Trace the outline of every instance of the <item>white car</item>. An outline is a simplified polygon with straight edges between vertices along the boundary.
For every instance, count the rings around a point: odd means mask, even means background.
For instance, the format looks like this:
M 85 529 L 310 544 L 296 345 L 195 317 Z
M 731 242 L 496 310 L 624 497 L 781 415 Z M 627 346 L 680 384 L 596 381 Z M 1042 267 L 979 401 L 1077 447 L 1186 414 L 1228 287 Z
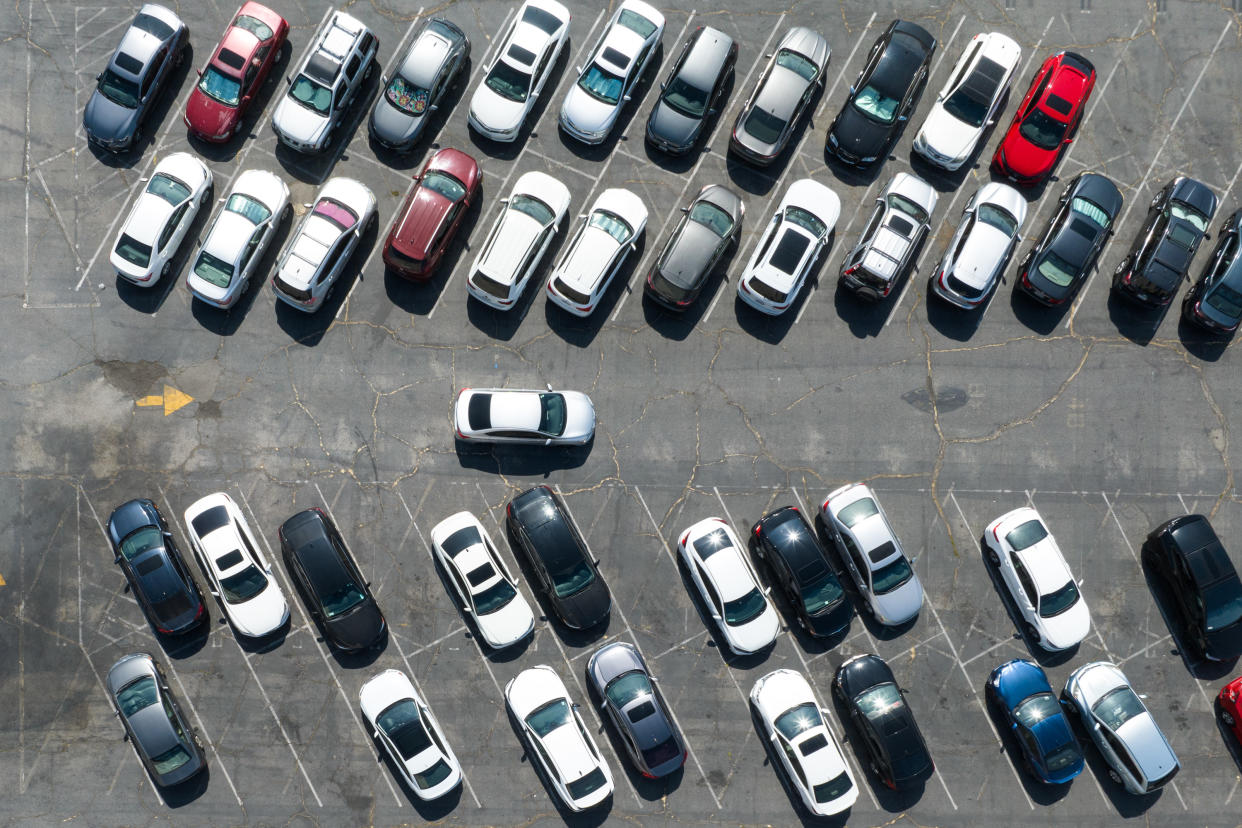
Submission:
M 566 7 L 556 0 L 528 0 L 521 7 L 503 37 L 491 63 L 486 65 L 486 75 L 472 96 L 467 123 L 482 135 L 494 141 L 509 142 L 516 140 L 526 118 L 538 98 L 567 39 L 571 15 Z
M 136 201 L 118 235 L 110 256 L 111 264 L 121 278 L 140 287 L 152 286 L 169 273 L 173 260 L 187 232 L 202 208 L 208 204 L 213 181 L 212 172 L 199 160 L 189 153 L 177 152 L 164 157 L 155 168 L 145 188 Z
M 1025 624 L 1024 630 L 1030 641 L 1049 651 L 1064 650 L 1078 645 L 1090 632 L 1090 612 L 1057 543 L 1040 514 L 1034 508 L 1022 507 L 1002 515 L 987 526 L 983 536 L 986 558 L 997 570 Z
M 802 674 L 790 669 L 777 669 L 755 681 L 749 697 L 788 779 L 809 811 L 819 817 L 838 814 L 853 806 L 858 796 L 858 787 L 837 739 L 825 720 L 826 711 L 817 702 L 811 687 Z
M 371 190 L 359 181 L 344 177 L 334 177 L 325 183 L 282 255 L 271 283 L 275 295 L 290 306 L 306 312 L 315 312 L 324 303 L 357 247 L 361 236 L 376 220 L 376 200 Z
M 821 517 L 860 594 L 879 623 L 891 626 L 902 625 L 914 619 L 920 611 L 924 595 L 923 588 L 873 491 L 866 484 L 856 483 L 839 488 L 830 493 L 821 506 Z
M 959 58 L 914 140 L 913 150 L 935 165 L 950 171 L 958 170 L 973 153 L 986 128 L 995 121 L 1000 103 L 1010 83 L 1021 57 L 1021 46 L 1003 33 L 991 32 L 976 35 Z
M 539 665 L 522 671 L 505 686 L 505 699 L 510 713 L 518 723 L 523 737 L 532 749 L 528 754 L 541 768 L 544 775 L 567 808 L 576 812 L 593 807 L 605 801 L 613 793 L 613 779 L 609 768 L 578 713 L 578 705 L 571 701 L 564 684 L 555 670 L 548 665 Z
M 279 177 L 269 171 L 253 169 L 239 175 L 195 256 L 186 283 L 192 294 L 203 302 L 220 309 L 230 309 L 245 291 L 272 241 L 278 226 L 291 211 L 288 187 Z
M 289 619 L 289 605 L 251 530 L 234 501 L 226 493 L 218 492 L 199 499 L 185 510 L 184 516 L 194 554 L 213 594 L 217 598 L 234 629 L 241 635 L 253 638 L 266 636 L 281 628 Z
M 500 649 L 519 642 L 534 630 L 534 616 L 530 606 L 518 588 L 519 581 L 515 579 L 482 525 L 470 512 L 461 511 L 443 520 L 432 529 L 430 535 L 434 554 L 445 571 L 464 612 L 473 618 L 481 638 L 493 649 Z
M 549 279 L 546 289 L 550 300 L 575 316 L 585 317 L 593 312 L 612 279 L 636 244 L 636 240 L 644 231 L 648 215 L 648 209 L 635 194 L 625 189 L 611 188 L 601 193 L 579 227 Z
M 440 797 L 457 787 L 463 779 L 460 765 L 437 720 L 405 674 L 395 669 L 388 669 L 368 680 L 362 687 L 359 694 L 360 707 L 372 733 L 402 775 L 407 785 L 419 799 L 426 801 Z
M 507 310 L 517 302 L 540 263 L 566 214 L 570 199 L 569 190 L 564 184 L 547 174 L 539 171 L 530 171 L 520 176 L 508 198 L 501 201 L 502 209 L 473 264 L 466 281 L 468 294 L 483 303 L 498 310 Z
M 682 560 L 729 649 L 738 654 L 756 653 L 773 644 L 780 630 L 779 617 L 768 597 L 769 589 L 762 588 L 745 550 L 731 526 L 723 518 L 711 517 L 695 523 L 679 536 L 678 549 Z
M 589 144 L 600 144 L 611 131 L 658 47 L 665 25 L 665 16 L 643 0 L 623 0 L 603 30 L 575 84 L 566 95 L 560 111 L 559 122 L 562 129 L 574 138 Z
M 790 186 L 757 242 L 738 284 L 738 296 L 750 306 L 767 315 L 778 315 L 787 310 L 796 298 L 816 260 L 824 248 L 840 214 L 839 197 L 828 187 L 811 179 L 801 179 Z
M 939 297 L 960 308 L 971 310 L 983 304 L 998 282 L 1004 266 L 1021 238 L 1019 232 L 1026 215 L 1027 203 L 1018 191 L 1004 183 L 992 182 L 981 187 L 972 197 L 964 209 L 960 224 L 930 282 L 931 289 Z
M 454 407 L 455 431 L 459 439 L 469 441 L 553 445 L 585 445 L 593 438 L 595 427 L 595 411 L 589 396 L 578 391 L 554 391 L 549 384 L 546 390 L 498 388 L 465 388 L 460 391 Z

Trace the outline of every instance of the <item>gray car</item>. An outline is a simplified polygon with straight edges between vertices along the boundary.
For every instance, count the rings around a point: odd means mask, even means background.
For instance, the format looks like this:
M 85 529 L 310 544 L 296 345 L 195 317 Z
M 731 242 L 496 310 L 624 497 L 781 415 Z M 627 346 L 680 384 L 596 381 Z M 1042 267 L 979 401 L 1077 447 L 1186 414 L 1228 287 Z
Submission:
M 751 163 L 762 166 L 770 165 L 787 145 L 794 129 L 816 93 L 822 87 L 830 53 L 829 43 L 822 35 L 806 27 L 795 27 L 786 34 L 770 57 L 768 64 L 750 97 L 737 117 L 730 140 L 730 150 Z
M 182 61 L 189 34 L 188 28 L 174 12 L 158 4 L 146 4 L 140 9 L 102 73 L 97 76 L 97 85 L 86 105 L 83 116 L 83 125 L 88 139 L 97 146 L 111 152 L 121 152 L 133 146 L 139 135 L 141 124 L 157 100 L 174 67 Z
M 140 760 L 155 782 L 162 787 L 176 785 L 189 779 L 206 768 L 206 759 L 196 733 L 187 720 L 166 681 L 162 669 L 152 656 L 146 653 L 135 653 L 123 657 L 110 668 L 106 680 L 106 686 L 115 709 L 126 730 L 126 739 L 132 742 Z
M 588 661 L 586 673 L 596 693 L 602 700 L 600 704 L 619 734 L 632 762 L 644 777 L 651 779 L 667 776 L 680 768 L 685 761 L 687 750 L 682 736 L 642 656 L 635 647 L 627 643 L 615 642 L 596 651 Z
M 714 28 L 700 26 L 686 41 L 665 82 L 661 84 L 661 94 L 648 119 L 645 136 L 650 145 L 672 155 L 681 155 L 689 152 L 702 136 L 706 123 L 718 112 L 720 96 L 734 72 L 738 47 L 734 39 Z
M 695 301 L 723 254 L 740 236 L 744 207 L 738 195 L 722 185 L 706 185 L 687 207 L 682 208 L 684 214 L 647 277 L 644 292 L 650 299 L 671 310 L 683 311 Z
M 399 152 L 409 151 L 421 135 L 425 124 L 437 108 L 470 54 L 470 41 L 458 26 L 442 18 L 431 18 L 423 24 L 393 77 L 383 76 L 384 91 L 374 106 L 369 123 L 370 136 L 379 144 Z

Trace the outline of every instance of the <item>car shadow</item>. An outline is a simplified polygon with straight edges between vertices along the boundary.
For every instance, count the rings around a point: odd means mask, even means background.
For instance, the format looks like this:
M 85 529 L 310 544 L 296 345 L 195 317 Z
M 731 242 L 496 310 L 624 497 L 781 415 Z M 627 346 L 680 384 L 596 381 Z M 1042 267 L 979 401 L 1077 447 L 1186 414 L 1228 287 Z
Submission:
M 1157 308 L 1151 308 L 1120 298 L 1110 285 L 1107 302 L 1109 317 L 1119 333 L 1124 337 L 1141 346 L 1146 346 L 1150 343 L 1172 304 Z
M 1018 276 L 1015 271 L 1013 287 L 1010 291 L 1010 306 L 1013 313 L 1020 323 L 1036 333 L 1045 336 L 1049 335 L 1059 326 L 1071 307 L 1078 292 L 1058 306 L 1046 306 L 1033 299 L 1019 288 Z
M 527 140 L 538 135 L 534 128 L 540 121 L 552 95 L 558 87 L 560 80 L 566 71 L 570 71 L 569 64 L 571 51 L 573 47 L 573 38 L 567 33 L 560 54 L 551 68 L 539 97 L 526 116 L 514 140 L 509 142 L 495 141 L 479 133 L 467 125 L 466 132 L 469 140 L 477 150 L 490 157 L 506 161 L 513 161 L 522 152 Z M 550 125 L 551 129 L 558 130 L 555 120 Z M 482 75 L 477 83 L 483 83 Z
M 799 794 L 794 789 L 766 731 L 760 715 L 753 702 L 748 699 L 747 704 L 753 728 L 764 751 L 763 765 L 776 776 L 784 793 L 788 797 L 791 810 L 801 825 L 808 826 L 846 825 L 849 814 L 849 809 L 842 813 L 831 817 L 820 817 L 807 811 Z
M 202 770 L 189 779 L 179 784 L 160 789 L 160 795 L 167 806 L 171 809 L 178 809 L 197 801 L 209 788 L 211 768 L 209 764 L 205 764 Z M 205 749 L 202 753 L 207 756 Z
M 417 140 L 405 151 L 393 150 L 376 141 L 369 131 L 370 119 L 374 106 L 379 104 L 378 98 L 364 116 L 367 123 L 369 146 L 377 161 L 394 170 L 407 172 L 418 167 L 430 151 L 441 149 L 440 136 L 449 119 L 464 95 L 473 73 L 474 60 L 467 54 L 455 78 L 438 103 L 438 110 L 429 116 Z M 384 82 L 381 74 L 379 95 L 383 95 Z
M 518 762 L 529 765 L 544 788 L 549 800 L 556 810 L 557 814 L 565 824 L 571 828 L 598 828 L 606 823 L 612 809 L 615 795 L 609 795 L 603 802 L 587 811 L 581 812 L 574 812 L 565 807 L 554 787 L 545 776 L 542 768 L 537 761 L 531 760 L 531 751 L 520 724 L 506 702 L 505 707 L 506 717 L 517 741 L 523 752 Z
M 376 642 L 369 648 L 357 651 L 347 651 L 341 650 L 329 643 L 319 630 L 316 623 L 316 630 L 320 632 L 317 637 L 340 667 L 346 670 L 354 670 L 369 667 L 375 663 L 386 650 L 390 638 L 389 631 L 387 627 Z
M 854 754 L 862 775 L 870 786 L 873 794 L 881 808 L 890 813 L 902 813 L 909 810 L 921 800 L 925 787 L 925 781 L 920 781 L 897 790 L 891 789 L 880 780 L 865 746 L 866 738 L 858 732 L 850 715 L 847 704 L 836 691 L 834 683 L 830 698 L 837 721 L 841 724 L 842 740 Z
M 181 88 L 194 67 L 194 50 L 187 33 L 187 39 L 177 63 L 171 71 L 158 95 L 158 99 L 142 120 L 136 139 L 127 150 L 114 153 L 100 147 L 88 140 L 87 147 L 98 162 L 110 168 L 132 168 L 142 160 L 147 149 L 155 145 L 162 125 L 166 123 L 169 116 L 180 118 L 179 114 L 172 112 L 180 97 Z
M 814 263 L 798 295 L 788 309 L 774 316 L 759 311 L 744 301 L 735 291 L 734 302 L 735 316 L 740 327 L 750 335 L 768 344 L 776 345 L 781 343 L 797 319 L 803 307 L 818 291 L 820 275 L 835 246 L 835 229 L 829 236 L 825 249 Z M 742 279 L 742 273 L 737 278 Z
M 283 77 L 288 69 L 292 53 L 292 42 L 287 37 L 280 52 L 275 59 L 263 84 L 255 93 L 240 123 L 240 127 L 235 135 L 225 142 L 215 143 L 202 140 L 187 129 L 186 133 L 188 142 L 197 154 L 210 161 L 218 163 L 228 163 L 234 160 L 247 139 L 256 139 L 260 137 L 255 130 L 263 119 L 266 108 L 275 101 L 279 93 Z
M 207 330 L 219 336 L 231 336 L 237 331 L 257 296 L 261 293 L 266 280 L 266 275 L 271 273 L 292 228 L 292 208 L 282 215 L 274 232 L 273 238 L 251 277 L 251 281 L 232 308 L 226 311 L 215 308 L 191 296 L 191 314 Z
M 1145 539 L 1140 549 L 1140 560 L 1144 578 L 1175 648 L 1172 652 L 1180 656 L 1189 674 L 1200 681 L 1217 681 L 1230 674 L 1238 659 L 1216 662 L 1197 656 L 1193 646 L 1189 646 L 1182 624 L 1175 614 L 1170 587 L 1149 560 L 1149 540 Z
M 1001 702 L 993 696 L 989 690 L 984 693 L 986 711 L 1002 743 L 999 752 L 1004 754 L 1012 765 L 1019 781 L 1027 795 L 1032 801 L 1041 806 L 1048 806 L 1060 801 L 1067 796 L 1072 786 L 1072 782 L 1058 785 L 1046 784 L 1036 779 L 1027 768 L 1024 754 L 1012 727 L 1006 719 Z
M 1206 362 L 1218 362 L 1232 341 L 1233 333 L 1222 333 L 1210 332 L 1192 323 L 1188 322 L 1182 314 L 1178 312 L 1178 338 L 1189 353 Z
M 861 298 L 843 286 L 838 278 L 835 287 L 833 301 L 837 316 L 845 323 L 852 334 L 859 339 L 878 336 L 882 330 L 891 312 L 892 304 L 901 293 L 902 283 L 895 284 L 888 298 L 878 301 L 870 301 Z M 905 276 L 903 280 L 915 278 L 912 273 Z
M 891 142 L 888 152 L 880 159 L 865 167 L 856 167 L 843 162 L 824 145 L 822 155 L 825 164 L 833 176 L 845 186 L 867 188 L 879 178 L 887 161 L 897 159 L 892 154 L 892 150 L 900 140 L 899 136 Z M 861 209 L 866 210 L 869 205 L 864 204 Z
M 600 724 L 596 729 L 594 737 L 598 740 L 602 734 L 609 741 L 623 771 L 640 798 L 648 802 L 659 801 L 679 788 L 684 777 L 684 764 L 673 772 L 663 777 L 652 779 L 643 776 L 635 767 L 626 748 L 623 739 L 612 724 L 603 708 L 603 698 L 599 696 L 593 683 L 588 679 L 585 683 L 588 702 Z M 584 714 L 584 723 L 591 721 Z
M 1145 795 L 1135 795 L 1126 790 L 1123 784 L 1113 778 L 1113 773 L 1085 729 L 1076 709 L 1063 702 L 1067 710 L 1071 728 L 1083 749 L 1088 771 L 1095 776 L 1101 790 L 1120 816 L 1127 819 L 1140 817 L 1149 811 L 1161 799 L 1163 788 Z
M 926 306 L 928 322 L 942 335 L 957 342 L 968 342 L 975 334 L 1001 287 L 999 282 L 990 292 L 987 298 L 976 308 L 969 310 L 958 307 L 940 298 L 928 286 Z
M 168 636 L 158 632 L 152 625 L 151 628 L 165 655 L 170 659 L 180 661 L 195 655 L 205 647 L 209 638 L 212 627 L 211 614 L 205 600 L 202 607 L 206 618 L 197 628 L 188 633 L 176 636 Z
M 635 289 L 630 283 L 649 243 L 646 231 L 635 243 L 635 247 L 625 258 L 593 311 L 585 318 L 575 316 L 549 300 L 545 304 L 545 319 L 550 329 L 569 345 L 584 349 L 589 347 L 605 324 L 623 294 L 635 290 L 642 291 L 641 282 Z
M 1077 644 L 1064 650 L 1056 651 L 1048 651 L 1026 634 L 1026 623 L 1017 609 L 998 569 L 989 559 L 986 545 L 980 538 L 977 543 L 979 549 L 980 559 L 992 585 L 1014 629 L 1011 638 L 1023 642 L 1032 660 L 1045 669 L 1059 666 L 1065 664 L 1077 654 L 1080 648 Z
M 482 210 L 483 191 L 480 187 L 479 197 L 468 208 L 433 273 L 427 281 L 417 281 L 405 278 L 387 267 L 384 268 L 384 278 L 385 290 L 389 298 L 396 306 L 413 315 L 426 316 L 434 310 L 462 256 L 469 251 L 468 238 L 477 223 Z
M 711 274 L 707 277 L 696 300 L 680 312 L 669 310 L 646 296 L 645 288 L 646 274 L 638 274 L 641 281 L 638 290 L 642 291 L 642 308 L 645 320 L 652 329 L 667 339 L 680 342 L 686 339 L 716 300 L 717 292 L 730 289 L 728 275 L 741 248 L 740 234 L 729 249 L 724 253 Z
M 380 74 L 377 62 L 373 59 L 368 70 L 370 74 L 363 82 L 353 100 L 341 115 L 331 135 L 331 139 L 319 153 L 310 154 L 294 150 L 278 139 L 274 154 L 284 171 L 297 180 L 317 186 L 328 179 L 337 163 L 349 160 L 347 149 L 371 109 L 376 94 L 380 87 L 379 78 Z
M 168 276 L 159 280 L 155 285 L 146 288 L 140 287 L 119 276 L 114 277 L 117 296 L 131 308 L 141 313 L 154 314 L 161 309 L 175 287 L 179 283 L 183 269 L 190 265 L 190 259 L 199 245 L 198 240 L 210 219 L 215 205 L 213 188 L 208 191 L 208 203 L 200 208 L 193 222 L 186 232 L 180 248 L 172 258 Z
M 469 442 L 458 439 L 454 444 L 459 463 L 462 467 L 497 475 L 540 476 L 547 478 L 552 471 L 577 468 L 583 465 L 590 454 L 594 439 L 583 446 L 533 446 Z

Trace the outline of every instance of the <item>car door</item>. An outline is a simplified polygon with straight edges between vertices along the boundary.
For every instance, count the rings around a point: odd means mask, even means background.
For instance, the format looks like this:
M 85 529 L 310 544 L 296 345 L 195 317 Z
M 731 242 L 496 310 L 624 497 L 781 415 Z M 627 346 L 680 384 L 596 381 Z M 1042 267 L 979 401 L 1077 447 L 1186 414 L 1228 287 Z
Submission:
M 863 574 L 867 569 L 860 548 L 848 530 L 842 530 L 838 534 L 845 553 L 842 557 L 859 592 L 865 596 L 869 594 L 868 584 Z
M 795 784 L 802 791 L 808 790 L 807 778 L 793 746 L 780 733 L 775 733 L 777 743 L 779 747 L 778 753 L 791 782 Z
M 187 199 L 171 215 L 157 242 L 157 248 L 159 259 L 161 263 L 171 258 L 179 247 L 191 222 L 188 218 L 192 201 Z
M 1031 619 L 1035 617 L 1038 600 L 1038 594 L 1031 578 L 1021 560 L 1014 556 L 1012 560 L 1014 573 L 1019 588 L 1013 592 L 1013 596 L 1019 610 L 1026 618 Z
M 723 606 L 714 586 L 700 563 L 696 559 L 692 570 L 695 574 L 695 579 L 713 617 L 720 625 L 724 626 L 723 613 Z
M 261 225 L 253 231 L 240 260 L 238 270 L 239 277 L 236 282 L 238 292 L 244 292 L 248 281 L 253 271 L 253 267 L 260 257 L 259 252 L 268 229 L 268 225 Z
M 343 96 L 342 107 L 351 99 L 358 86 L 361 75 L 362 59 L 362 55 L 356 51 L 351 56 L 344 71 L 345 81 L 344 98 Z
M 139 106 L 144 116 L 159 88 L 161 79 L 167 63 L 168 49 L 166 45 L 160 47 L 152 58 L 145 74 L 140 81 L 140 101 Z
M 474 616 L 473 603 L 470 599 L 470 593 L 462 578 L 462 574 L 458 565 L 454 559 L 449 559 L 445 568 L 449 576 L 449 580 L 457 596 L 459 603 L 463 610 Z

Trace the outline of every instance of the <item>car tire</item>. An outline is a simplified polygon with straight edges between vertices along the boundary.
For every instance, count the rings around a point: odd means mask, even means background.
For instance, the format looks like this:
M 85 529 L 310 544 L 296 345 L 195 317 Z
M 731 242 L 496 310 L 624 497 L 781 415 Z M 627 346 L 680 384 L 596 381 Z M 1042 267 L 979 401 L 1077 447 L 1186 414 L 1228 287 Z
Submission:
M 989 546 L 985 546 L 985 555 L 988 562 L 992 567 L 999 569 L 1000 565 L 1000 559 L 997 552 Z
M 377 227 L 378 221 L 378 217 L 377 213 L 373 213 L 368 221 L 367 225 L 364 229 L 364 232 L 368 233 L 372 231 Z
M 210 202 L 212 193 L 212 189 L 209 185 L 200 196 L 198 205 L 200 209 L 205 208 Z
M 288 220 L 292 216 L 293 208 L 291 204 L 286 204 L 283 210 L 281 215 L 280 222 L 283 223 Z
M 164 264 L 161 269 L 160 274 L 160 281 L 164 280 L 168 276 L 171 269 L 171 260 L 167 260 Z
M 1221 719 L 1226 725 L 1231 727 L 1234 726 L 1236 721 L 1234 716 L 1230 712 L 1226 711 L 1222 711 L 1221 715 Z
M 364 81 L 369 80 L 373 76 L 375 67 L 375 61 L 373 58 L 369 63 L 366 71 L 364 75 Z
M 1031 624 L 1028 622 L 1023 624 L 1023 629 L 1027 638 L 1032 644 L 1042 647 L 1042 641 L 1037 629 Z
M 1160 202 L 1161 198 L 1161 194 L 1157 193 L 1150 202 L 1149 207 L 1153 209 L 1157 207 Z
M 1126 256 L 1117 266 L 1114 271 L 1114 277 L 1120 277 L 1129 267 L 1129 256 Z

